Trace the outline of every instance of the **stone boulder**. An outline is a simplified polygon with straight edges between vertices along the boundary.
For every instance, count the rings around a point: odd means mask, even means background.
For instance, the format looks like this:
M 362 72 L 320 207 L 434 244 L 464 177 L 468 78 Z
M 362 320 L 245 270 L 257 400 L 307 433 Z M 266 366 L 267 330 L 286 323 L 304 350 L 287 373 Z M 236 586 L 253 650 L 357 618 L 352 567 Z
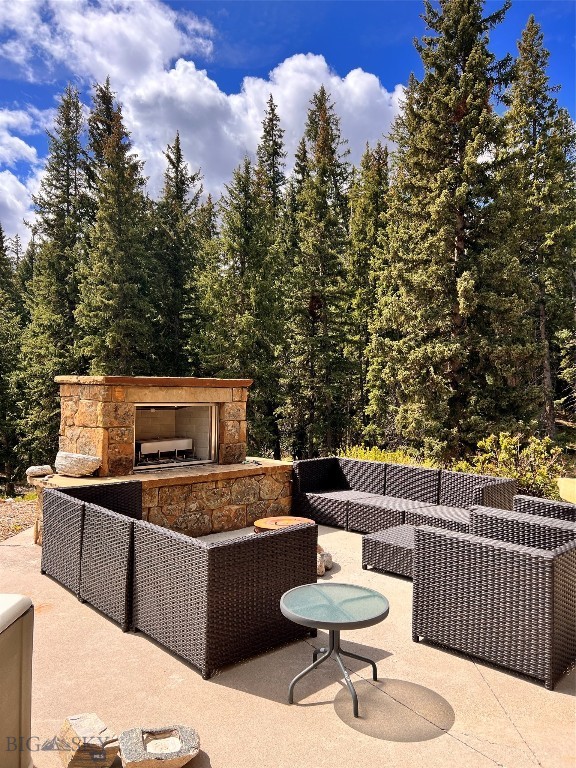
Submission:
M 91 476 L 101 465 L 101 461 L 100 457 L 83 454 L 78 454 L 60 451 L 56 457 L 55 464 L 56 472 L 61 475 L 75 477 Z
M 26 470 L 26 474 L 27 478 L 32 477 L 43 477 L 53 474 L 53 471 L 50 465 L 41 465 L 37 466 L 31 466 Z
M 119 752 L 119 745 L 115 735 L 95 713 L 84 713 L 67 717 L 62 726 L 55 740 L 54 748 L 58 749 L 62 765 L 66 768 L 88 768 L 92 766 L 99 766 L 99 768 L 110 768 L 116 759 Z
M 120 752 L 123 768 L 181 768 L 200 752 L 200 744 L 197 732 L 191 728 L 185 726 L 177 725 L 158 728 L 135 728 L 124 732 L 119 735 Z

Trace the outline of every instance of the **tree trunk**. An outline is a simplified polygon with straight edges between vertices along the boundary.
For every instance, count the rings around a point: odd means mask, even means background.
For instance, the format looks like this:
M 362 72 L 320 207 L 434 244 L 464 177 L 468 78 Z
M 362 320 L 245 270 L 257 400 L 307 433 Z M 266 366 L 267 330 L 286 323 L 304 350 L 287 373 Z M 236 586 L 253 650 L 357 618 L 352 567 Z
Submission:
M 550 347 L 548 336 L 548 329 L 547 316 L 542 287 L 539 303 L 539 332 L 542 351 L 542 377 L 543 399 L 543 420 L 547 435 L 554 440 L 556 434 L 554 400 L 554 393 L 552 377 Z

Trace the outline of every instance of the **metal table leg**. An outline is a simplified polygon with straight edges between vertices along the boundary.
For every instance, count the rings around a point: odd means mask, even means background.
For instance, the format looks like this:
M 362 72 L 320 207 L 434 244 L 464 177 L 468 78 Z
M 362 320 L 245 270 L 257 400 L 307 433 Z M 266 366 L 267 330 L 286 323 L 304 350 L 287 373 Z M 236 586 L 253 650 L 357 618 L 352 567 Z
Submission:
M 373 680 L 377 681 L 377 671 L 376 664 L 371 660 L 365 657 L 349 652 L 342 650 L 340 643 L 340 630 L 329 630 L 329 647 L 317 649 L 313 650 L 313 663 L 296 676 L 289 685 L 288 703 L 293 704 L 293 693 L 295 684 L 306 675 L 326 660 L 333 655 L 339 665 L 344 677 L 344 679 L 352 697 L 354 717 L 358 717 L 358 700 L 356 692 L 349 675 L 342 661 L 340 654 L 366 662 L 372 666 Z M 319 654 L 322 654 L 319 659 Z

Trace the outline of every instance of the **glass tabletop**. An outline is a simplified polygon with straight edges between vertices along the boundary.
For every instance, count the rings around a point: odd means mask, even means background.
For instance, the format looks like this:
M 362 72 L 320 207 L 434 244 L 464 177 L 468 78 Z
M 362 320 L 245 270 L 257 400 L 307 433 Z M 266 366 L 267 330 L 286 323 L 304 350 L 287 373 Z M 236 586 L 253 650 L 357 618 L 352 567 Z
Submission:
M 320 628 L 349 629 L 364 627 L 381 621 L 388 615 L 389 607 L 388 599 L 374 590 L 351 584 L 331 583 L 309 584 L 291 589 L 281 597 L 281 612 L 288 618 L 303 625 Z

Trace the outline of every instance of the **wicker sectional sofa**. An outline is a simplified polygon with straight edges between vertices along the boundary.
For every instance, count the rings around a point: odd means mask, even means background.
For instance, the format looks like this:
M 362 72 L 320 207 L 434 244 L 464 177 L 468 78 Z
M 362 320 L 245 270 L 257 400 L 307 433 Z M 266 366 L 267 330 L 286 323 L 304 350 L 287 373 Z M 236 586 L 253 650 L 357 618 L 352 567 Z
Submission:
M 114 509 L 105 508 L 97 490 L 87 491 L 85 487 L 67 488 L 65 492 L 47 488 L 43 494 L 43 523 L 42 572 L 53 577 L 77 595 L 115 621 L 124 629 L 140 630 L 199 669 L 204 678 L 209 678 L 216 669 L 279 645 L 311 634 L 311 630 L 289 621 L 281 614 L 279 606 L 282 594 L 293 587 L 316 581 L 317 525 L 306 524 L 246 537 L 233 536 L 217 542 L 193 538 L 141 521 L 141 483 L 127 482 L 98 488 L 115 488 L 103 497 Z M 122 514 L 124 497 L 128 514 Z
M 295 462 L 293 498 L 297 513 L 323 524 L 363 533 L 372 533 L 404 524 L 416 525 L 427 524 L 458 530 L 468 530 L 470 508 L 476 504 L 511 510 L 517 487 L 515 480 L 420 467 L 344 458 L 329 457 Z

